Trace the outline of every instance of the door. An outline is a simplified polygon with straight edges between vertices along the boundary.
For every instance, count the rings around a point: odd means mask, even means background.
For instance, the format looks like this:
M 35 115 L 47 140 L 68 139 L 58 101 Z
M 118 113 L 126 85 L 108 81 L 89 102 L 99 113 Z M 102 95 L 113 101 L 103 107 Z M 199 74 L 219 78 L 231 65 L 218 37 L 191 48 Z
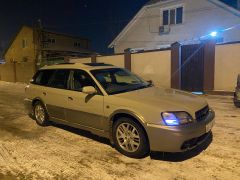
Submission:
M 65 108 L 66 104 L 68 101 L 68 82 L 69 78 L 70 70 L 60 69 L 58 70 L 56 70 L 50 79 L 48 84 L 46 88 L 45 89 L 44 96 L 45 94 L 45 101 L 44 101 L 47 107 L 48 112 L 50 116 L 56 120 L 60 120 L 65 121 Z
M 181 46 L 181 88 L 182 90 L 191 91 L 203 91 L 204 73 L 204 44 L 194 44 L 192 45 L 185 45 Z
M 86 127 L 95 128 L 93 129 L 101 130 L 105 129 L 104 124 L 104 122 L 106 119 L 104 115 L 103 104 L 104 98 L 94 81 L 87 72 L 86 72 L 82 70 L 73 70 L 71 73 L 71 90 L 73 90 L 68 93 L 68 99 L 66 111 L 66 117 L 69 122 L 72 123 L 80 125 Z M 93 95 L 89 95 L 84 93 L 82 93 L 82 88 L 86 86 L 91 86 L 95 87 L 98 91 L 98 93 Z

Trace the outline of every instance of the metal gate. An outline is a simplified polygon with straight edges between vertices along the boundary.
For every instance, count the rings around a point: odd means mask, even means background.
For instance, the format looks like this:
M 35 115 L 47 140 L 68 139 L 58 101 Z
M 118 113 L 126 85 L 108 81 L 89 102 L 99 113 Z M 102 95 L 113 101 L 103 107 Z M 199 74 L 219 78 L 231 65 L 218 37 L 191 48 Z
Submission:
M 180 67 L 181 71 L 180 72 L 181 88 L 182 90 L 194 92 L 195 91 L 203 91 L 204 87 L 204 44 L 193 44 L 189 45 L 182 45 L 181 48 L 181 53 L 180 58 L 181 56 Z

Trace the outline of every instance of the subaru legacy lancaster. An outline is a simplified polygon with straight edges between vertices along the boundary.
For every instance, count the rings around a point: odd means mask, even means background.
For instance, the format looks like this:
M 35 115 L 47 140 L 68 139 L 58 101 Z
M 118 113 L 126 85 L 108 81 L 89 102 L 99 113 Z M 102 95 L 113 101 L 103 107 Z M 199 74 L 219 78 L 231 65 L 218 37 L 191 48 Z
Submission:
M 25 105 L 29 113 L 32 114 L 38 125 L 45 126 L 50 121 L 89 131 L 94 134 L 108 138 L 118 151 L 127 156 L 137 158 L 146 156 L 150 151 L 173 152 L 182 152 L 194 148 L 204 142 L 208 137 L 214 124 L 214 112 L 203 98 L 189 93 L 173 89 L 165 89 L 156 87 L 150 83 L 145 81 L 136 75 L 125 69 L 101 63 L 72 63 L 67 64 L 61 64 L 43 67 L 36 73 L 30 83 L 25 89 L 26 94 Z

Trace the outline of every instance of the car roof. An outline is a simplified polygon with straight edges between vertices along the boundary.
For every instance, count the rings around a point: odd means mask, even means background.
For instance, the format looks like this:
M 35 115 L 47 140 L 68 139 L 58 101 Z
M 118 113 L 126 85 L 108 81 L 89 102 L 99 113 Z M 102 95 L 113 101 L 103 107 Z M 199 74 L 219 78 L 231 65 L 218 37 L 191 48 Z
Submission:
M 110 64 L 100 63 L 60 63 L 62 64 L 48 65 L 47 65 L 41 68 L 41 70 L 54 69 L 78 69 L 89 70 L 89 71 L 91 70 L 104 69 L 117 68 L 119 68 Z

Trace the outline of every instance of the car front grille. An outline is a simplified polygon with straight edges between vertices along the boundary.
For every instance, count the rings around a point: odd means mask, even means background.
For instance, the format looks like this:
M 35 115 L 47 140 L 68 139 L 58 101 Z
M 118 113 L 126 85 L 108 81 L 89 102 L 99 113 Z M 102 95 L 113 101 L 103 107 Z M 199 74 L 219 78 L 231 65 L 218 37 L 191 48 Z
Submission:
M 208 105 L 206 106 L 195 113 L 196 119 L 198 122 L 199 122 L 205 119 L 207 116 L 209 112 L 209 106 Z

